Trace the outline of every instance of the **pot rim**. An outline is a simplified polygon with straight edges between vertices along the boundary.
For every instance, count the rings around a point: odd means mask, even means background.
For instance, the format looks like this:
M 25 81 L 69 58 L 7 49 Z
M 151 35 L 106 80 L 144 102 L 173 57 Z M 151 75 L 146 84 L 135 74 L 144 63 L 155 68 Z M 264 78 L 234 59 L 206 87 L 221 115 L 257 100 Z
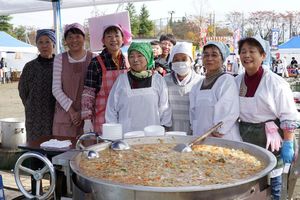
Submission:
M 1 120 L 0 118 L 0 123 L 25 123 L 25 121 L 20 118 L 2 118 Z

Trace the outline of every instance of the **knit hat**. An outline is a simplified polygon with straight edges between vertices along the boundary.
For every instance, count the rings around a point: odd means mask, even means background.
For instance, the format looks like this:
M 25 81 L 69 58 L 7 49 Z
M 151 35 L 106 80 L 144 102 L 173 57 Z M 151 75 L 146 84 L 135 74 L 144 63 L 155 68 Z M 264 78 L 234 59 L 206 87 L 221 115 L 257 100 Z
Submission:
M 65 25 L 64 34 L 66 34 L 69 30 L 73 28 L 78 29 L 85 35 L 85 31 L 83 26 L 81 24 L 77 23 L 71 23 L 73 24 L 69 24 Z
M 213 45 L 217 47 L 219 50 L 222 56 L 223 61 L 225 61 L 228 56 L 230 55 L 230 51 L 228 47 L 224 43 L 218 42 L 210 41 L 206 43 L 203 48 L 204 49 L 209 45 Z
M 191 59 L 192 63 L 193 62 L 192 47 L 192 43 L 184 42 L 180 42 L 178 43 L 172 48 L 169 58 L 168 63 L 172 62 L 175 55 L 175 54 L 182 53 L 188 55 Z
M 36 44 L 38 40 L 41 36 L 48 36 L 51 41 L 55 44 L 56 44 L 56 40 L 55 31 L 52 29 L 39 29 L 41 30 L 37 30 L 36 37 Z
M 128 54 L 129 56 L 132 51 L 137 51 L 142 54 L 146 58 L 147 62 L 147 69 L 152 69 L 154 65 L 154 57 L 152 47 L 150 44 L 151 43 L 141 42 L 132 42 L 129 48 L 128 49 Z

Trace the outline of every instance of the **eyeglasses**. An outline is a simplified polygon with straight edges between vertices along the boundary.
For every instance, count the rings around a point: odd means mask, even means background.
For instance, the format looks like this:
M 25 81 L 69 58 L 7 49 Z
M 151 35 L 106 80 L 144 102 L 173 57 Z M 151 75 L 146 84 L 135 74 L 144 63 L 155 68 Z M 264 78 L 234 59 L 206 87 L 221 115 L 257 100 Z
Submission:
M 208 54 L 210 53 L 203 53 L 203 58 L 204 58 L 206 59 L 210 57 L 214 59 L 219 58 L 217 57 L 222 56 L 220 54 L 216 53 Z

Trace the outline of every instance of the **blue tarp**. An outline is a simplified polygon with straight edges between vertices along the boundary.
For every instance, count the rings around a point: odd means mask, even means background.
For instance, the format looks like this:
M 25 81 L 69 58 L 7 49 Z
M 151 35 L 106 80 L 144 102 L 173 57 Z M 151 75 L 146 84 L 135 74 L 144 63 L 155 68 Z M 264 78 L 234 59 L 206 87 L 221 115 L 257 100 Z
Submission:
M 284 43 L 278 46 L 279 49 L 300 49 L 300 36 L 295 36 L 291 38 L 291 39 Z
M 2 31 L 0 31 L 0 52 L 22 52 L 33 53 L 37 53 L 37 48 L 34 46 L 21 41 L 13 37 L 7 33 Z

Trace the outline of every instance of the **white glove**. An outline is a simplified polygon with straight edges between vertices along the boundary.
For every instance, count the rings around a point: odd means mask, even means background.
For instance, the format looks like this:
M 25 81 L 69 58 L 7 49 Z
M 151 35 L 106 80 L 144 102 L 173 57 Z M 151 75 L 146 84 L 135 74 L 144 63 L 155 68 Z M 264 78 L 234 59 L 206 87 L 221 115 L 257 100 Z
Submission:
M 86 119 L 85 121 L 84 119 L 84 125 L 83 129 L 84 133 L 93 132 L 93 124 L 90 119 Z
M 282 139 L 279 133 L 278 132 L 278 126 L 272 121 L 265 123 L 265 130 L 267 141 L 266 145 L 266 149 L 268 149 L 271 144 L 271 151 L 274 152 L 274 150 L 279 151 L 280 147 L 281 147 Z

